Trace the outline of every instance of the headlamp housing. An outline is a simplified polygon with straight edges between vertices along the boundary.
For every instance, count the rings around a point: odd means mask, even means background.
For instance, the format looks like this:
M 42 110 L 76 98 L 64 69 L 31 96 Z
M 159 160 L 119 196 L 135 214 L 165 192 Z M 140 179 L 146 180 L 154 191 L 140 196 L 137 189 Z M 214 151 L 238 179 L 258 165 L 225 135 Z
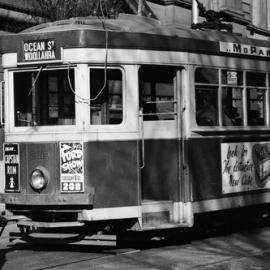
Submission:
M 46 188 L 48 184 L 49 180 L 49 174 L 47 170 L 43 167 L 39 166 L 33 170 L 31 174 L 29 183 L 32 189 L 37 192 L 40 192 Z

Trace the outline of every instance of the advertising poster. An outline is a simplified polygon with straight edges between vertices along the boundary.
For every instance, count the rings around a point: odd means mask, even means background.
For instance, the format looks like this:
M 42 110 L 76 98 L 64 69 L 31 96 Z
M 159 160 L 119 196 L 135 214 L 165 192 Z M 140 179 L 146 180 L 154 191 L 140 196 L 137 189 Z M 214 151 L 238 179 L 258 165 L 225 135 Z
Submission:
M 5 191 L 10 192 L 18 192 L 20 188 L 20 179 L 19 166 L 20 162 L 19 155 L 19 145 L 15 143 L 11 143 L 7 144 L 4 144 L 4 157 L 5 177 Z
M 82 142 L 60 142 L 60 170 L 61 192 L 66 192 L 70 193 L 75 192 L 84 192 L 84 184 L 83 161 L 83 146 Z
M 241 192 L 253 190 L 264 189 L 270 188 L 270 142 L 243 142 L 239 143 L 221 143 L 221 159 L 222 181 L 222 191 L 224 194 L 228 193 Z

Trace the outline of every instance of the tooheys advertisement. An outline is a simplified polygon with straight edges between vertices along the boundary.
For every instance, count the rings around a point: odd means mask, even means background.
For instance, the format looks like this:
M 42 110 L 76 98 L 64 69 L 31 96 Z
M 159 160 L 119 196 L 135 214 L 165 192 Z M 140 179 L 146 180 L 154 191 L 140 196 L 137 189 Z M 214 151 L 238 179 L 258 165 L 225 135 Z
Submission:
M 270 142 L 241 142 L 237 143 L 221 143 L 221 159 L 222 181 L 222 193 L 228 193 L 241 192 L 253 190 L 264 189 L 270 188 Z
M 60 142 L 60 180 L 61 192 L 69 193 L 76 192 L 84 192 L 84 185 L 83 162 L 83 146 L 82 142 Z

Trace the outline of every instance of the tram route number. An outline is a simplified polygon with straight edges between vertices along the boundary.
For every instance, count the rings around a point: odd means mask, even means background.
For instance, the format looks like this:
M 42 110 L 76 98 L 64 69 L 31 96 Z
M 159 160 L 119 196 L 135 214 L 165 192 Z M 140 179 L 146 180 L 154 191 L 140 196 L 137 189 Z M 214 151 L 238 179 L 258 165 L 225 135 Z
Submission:
M 61 183 L 62 185 L 62 189 L 61 189 L 64 193 L 65 191 L 67 192 L 71 191 L 75 192 L 73 191 L 78 192 L 82 192 L 83 190 L 83 186 L 81 182 L 63 182 Z

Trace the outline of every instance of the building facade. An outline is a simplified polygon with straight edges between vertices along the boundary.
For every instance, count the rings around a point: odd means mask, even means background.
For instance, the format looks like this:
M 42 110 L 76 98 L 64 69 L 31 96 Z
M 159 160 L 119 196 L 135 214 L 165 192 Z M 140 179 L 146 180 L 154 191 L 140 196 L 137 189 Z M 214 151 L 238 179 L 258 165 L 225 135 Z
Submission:
M 263 39 L 268 39 L 270 36 L 270 0 L 199 0 L 207 10 L 221 11 L 231 17 L 231 22 L 233 25 L 233 31 L 241 34 L 245 36 Z M 155 18 L 166 24 L 177 24 L 190 27 L 192 23 L 192 4 L 193 0 L 129 0 L 107 1 L 102 1 L 104 10 L 109 17 L 108 9 L 113 12 L 115 17 L 121 12 L 134 14 L 139 13 L 143 16 Z M 10 0 L 0 0 L 0 14 L 1 30 L 17 32 L 35 24 L 50 20 L 50 18 L 44 18 L 44 14 L 41 13 L 38 7 L 42 1 L 38 0 L 24 0 L 20 1 Z M 95 15 L 98 8 L 99 1 L 88 1 L 90 15 Z M 201 17 L 198 19 L 203 22 L 206 19 Z M 60 1 L 63 3 L 69 1 Z
M 221 11 L 231 17 L 231 22 L 233 25 L 233 31 L 241 34 L 245 36 L 263 39 L 268 39 L 270 36 L 270 1 L 266 0 L 199 0 L 207 10 Z M 192 25 L 192 0 L 151 0 L 146 2 L 160 21 L 170 24 L 182 24 L 188 26 Z M 200 17 L 199 21 L 204 21 L 205 18 Z

